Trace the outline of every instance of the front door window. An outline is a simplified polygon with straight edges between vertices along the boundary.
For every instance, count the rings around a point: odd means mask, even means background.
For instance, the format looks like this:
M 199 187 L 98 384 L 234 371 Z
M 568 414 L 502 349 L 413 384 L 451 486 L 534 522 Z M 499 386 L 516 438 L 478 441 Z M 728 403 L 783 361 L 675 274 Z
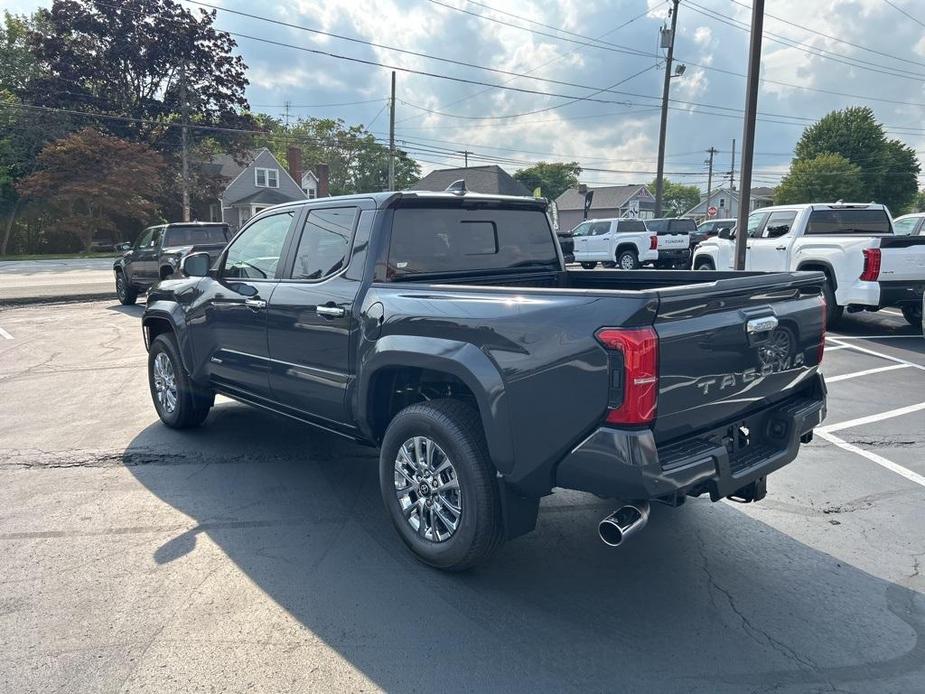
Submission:
M 245 279 L 271 279 L 275 277 L 287 233 L 294 214 L 291 210 L 259 219 L 245 229 L 228 248 L 221 275 L 226 278 Z

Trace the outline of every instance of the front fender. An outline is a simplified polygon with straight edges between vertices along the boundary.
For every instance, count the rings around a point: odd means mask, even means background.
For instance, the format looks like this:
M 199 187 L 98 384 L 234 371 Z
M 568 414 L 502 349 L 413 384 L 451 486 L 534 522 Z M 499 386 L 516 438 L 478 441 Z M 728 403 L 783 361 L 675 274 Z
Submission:
M 147 306 L 142 318 L 142 323 L 146 349 L 150 347 L 152 329 L 156 333 L 162 332 L 159 328 L 155 330 L 155 323 L 168 324 L 177 342 L 184 368 L 187 373 L 192 373 L 195 362 L 193 349 L 185 318 L 185 314 L 181 306 L 174 302 L 163 300 L 148 301 Z
M 491 458 L 498 470 L 504 474 L 513 468 L 514 459 L 507 399 L 501 374 L 490 358 L 473 344 L 435 337 L 391 335 L 380 338 L 371 344 L 361 360 L 356 398 L 357 423 L 366 437 L 373 438 L 372 413 L 368 411 L 370 388 L 377 372 L 386 367 L 422 368 L 447 373 L 457 378 L 467 386 L 476 398 Z

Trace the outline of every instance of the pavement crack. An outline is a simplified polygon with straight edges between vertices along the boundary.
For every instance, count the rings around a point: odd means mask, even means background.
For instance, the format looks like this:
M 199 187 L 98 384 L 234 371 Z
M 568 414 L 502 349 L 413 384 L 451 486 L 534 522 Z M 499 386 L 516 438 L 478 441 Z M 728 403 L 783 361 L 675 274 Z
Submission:
M 817 675 L 824 677 L 824 673 L 818 665 L 808 658 L 802 656 L 787 645 L 769 634 L 766 630 L 755 624 L 743 610 L 739 608 L 731 591 L 720 585 L 713 575 L 706 550 L 706 544 L 699 531 L 696 534 L 699 554 L 701 558 L 701 568 L 707 579 L 711 602 L 716 606 L 712 596 L 713 590 L 724 596 L 729 608 L 740 620 L 743 630 L 753 641 L 762 646 L 769 646 L 785 658 L 793 662 L 799 667 L 810 671 Z M 834 692 L 835 688 L 832 683 L 827 680 L 825 681 Z

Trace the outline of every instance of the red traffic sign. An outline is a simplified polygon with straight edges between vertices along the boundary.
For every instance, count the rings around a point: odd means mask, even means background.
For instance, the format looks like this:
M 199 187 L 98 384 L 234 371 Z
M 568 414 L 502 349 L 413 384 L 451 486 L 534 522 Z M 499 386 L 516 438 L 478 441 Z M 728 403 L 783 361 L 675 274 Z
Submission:
M 708 212 L 708 216 L 713 217 L 717 214 L 718 210 L 715 206 L 710 206 L 707 211 Z

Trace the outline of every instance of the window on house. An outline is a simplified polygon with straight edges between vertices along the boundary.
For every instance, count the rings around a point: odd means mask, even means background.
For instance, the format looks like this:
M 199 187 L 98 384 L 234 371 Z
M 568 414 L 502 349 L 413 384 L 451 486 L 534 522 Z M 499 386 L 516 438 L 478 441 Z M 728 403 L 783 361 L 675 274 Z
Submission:
M 306 191 L 308 199 L 315 199 L 316 197 L 316 191 L 314 188 L 310 188 Z
M 279 173 L 277 169 L 263 168 L 255 168 L 255 185 L 259 187 L 279 188 Z
M 724 198 L 720 198 L 719 201 L 719 206 L 720 208 L 724 208 L 725 206 L 725 200 Z

